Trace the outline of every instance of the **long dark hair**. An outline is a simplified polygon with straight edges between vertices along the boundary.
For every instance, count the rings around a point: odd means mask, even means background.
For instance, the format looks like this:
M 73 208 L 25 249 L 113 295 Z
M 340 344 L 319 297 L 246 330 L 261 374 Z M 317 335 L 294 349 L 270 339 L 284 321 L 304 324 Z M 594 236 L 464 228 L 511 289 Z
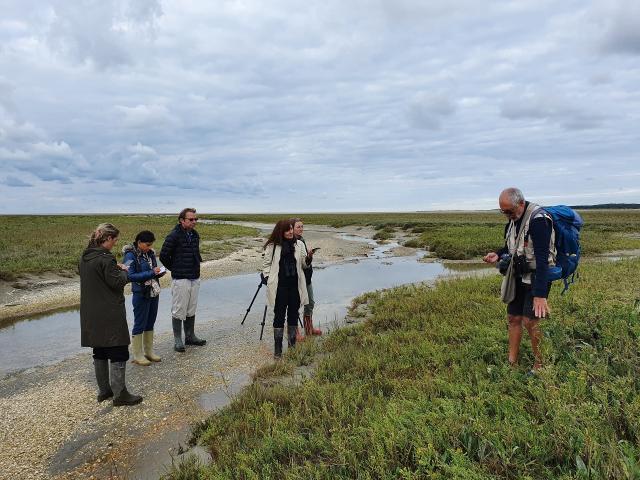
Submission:
M 284 219 L 277 222 L 273 230 L 265 244 L 263 248 L 266 248 L 270 244 L 281 245 L 284 238 L 284 233 L 289 230 L 293 228 L 293 224 L 292 224 L 290 219 Z

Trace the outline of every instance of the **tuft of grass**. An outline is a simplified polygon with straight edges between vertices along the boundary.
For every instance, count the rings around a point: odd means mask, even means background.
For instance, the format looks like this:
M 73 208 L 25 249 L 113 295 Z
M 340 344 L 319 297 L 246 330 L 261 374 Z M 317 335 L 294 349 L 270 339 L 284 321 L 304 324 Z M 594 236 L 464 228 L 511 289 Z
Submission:
M 550 297 L 552 317 L 543 322 L 543 353 L 548 365 L 534 378 L 525 375 L 533 358 L 526 335 L 523 340 L 520 369 L 507 366 L 505 307 L 499 300 L 500 276 L 442 281 L 436 287 L 408 286 L 365 296 L 372 314 L 361 326 L 337 330 L 320 343 L 318 365 L 314 377 L 296 386 L 254 384 L 235 399 L 232 405 L 209 418 L 207 428 L 199 433 L 198 442 L 212 450 L 214 462 L 199 469 L 197 478 L 350 478 L 523 479 L 637 478 L 640 473 L 640 321 L 634 307 L 639 279 L 640 259 L 611 263 L 584 261 L 579 282 L 563 297 L 555 286 Z

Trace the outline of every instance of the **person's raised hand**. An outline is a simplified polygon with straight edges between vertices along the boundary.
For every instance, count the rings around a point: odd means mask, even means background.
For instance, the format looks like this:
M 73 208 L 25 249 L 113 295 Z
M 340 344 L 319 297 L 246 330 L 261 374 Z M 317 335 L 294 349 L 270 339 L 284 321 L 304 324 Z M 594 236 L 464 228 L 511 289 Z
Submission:
M 498 254 L 494 252 L 490 252 L 483 257 L 483 261 L 487 263 L 496 263 L 499 259 L 499 258 Z

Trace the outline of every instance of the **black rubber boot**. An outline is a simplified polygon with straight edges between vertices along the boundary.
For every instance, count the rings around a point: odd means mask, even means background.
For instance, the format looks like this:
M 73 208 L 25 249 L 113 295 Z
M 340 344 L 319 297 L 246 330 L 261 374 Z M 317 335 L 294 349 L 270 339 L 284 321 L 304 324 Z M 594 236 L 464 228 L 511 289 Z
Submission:
M 290 325 L 287 327 L 288 341 L 288 347 L 290 348 L 294 348 L 296 343 L 296 341 L 297 325 L 291 326 Z
M 111 386 L 114 395 L 113 402 L 113 406 L 129 406 L 139 404 L 143 399 L 141 396 L 132 394 L 127 391 L 126 384 L 126 362 L 111 362 Z
M 182 321 L 176 318 L 172 318 L 172 324 L 174 336 L 174 350 L 178 352 L 185 352 L 185 348 L 184 344 L 182 340 Z
M 274 358 L 279 359 L 282 357 L 283 341 L 284 332 L 284 328 L 274 328 Z
M 113 397 L 113 392 L 110 385 L 109 376 L 109 361 L 105 359 L 94 359 L 94 366 L 96 378 L 98 386 L 98 390 L 97 401 L 101 402 L 109 398 Z
M 190 317 L 186 317 L 184 324 L 185 334 L 185 344 L 188 345 L 202 346 L 206 344 L 206 340 L 198 338 L 195 334 L 194 330 L 195 324 L 195 315 Z

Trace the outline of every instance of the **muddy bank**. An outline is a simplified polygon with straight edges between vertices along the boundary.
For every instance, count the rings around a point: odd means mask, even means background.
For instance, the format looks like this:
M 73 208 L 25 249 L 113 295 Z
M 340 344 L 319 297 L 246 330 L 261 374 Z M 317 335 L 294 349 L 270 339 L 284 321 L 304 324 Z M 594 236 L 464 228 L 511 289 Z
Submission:
M 47 273 L 40 275 L 25 275 L 18 280 L 10 282 L 0 281 L 0 327 L 18 319 L 78 306 L 80 300 L 79 277 L 75 276 L 71 278 L 53 273 Z M 362 236 L 371 236 L 371 230 L 358 228 L 343 228 L 339 230 L 328 227 L 309 226 L 305 232 L 305 237 L 310 246 L 322 248 L 317 257 L 317 261 L 331 263 L 349 257 L 366 255 L 372 247 L 363 242 L 343 240 L 337 236 L 341 232 Z M 201 266 L 201 275 L 203 279 L 216 278 L 259 271 L 262 260 L 262 246 L 265 240 L 263 237 L 234 239 L 239 246 L 234 252 L 220 259 L 204 262 Z M 170 274 L 161 279 L 163 288 L 170 286 Z M 260 228 L 261 224 L 249 224 Z

